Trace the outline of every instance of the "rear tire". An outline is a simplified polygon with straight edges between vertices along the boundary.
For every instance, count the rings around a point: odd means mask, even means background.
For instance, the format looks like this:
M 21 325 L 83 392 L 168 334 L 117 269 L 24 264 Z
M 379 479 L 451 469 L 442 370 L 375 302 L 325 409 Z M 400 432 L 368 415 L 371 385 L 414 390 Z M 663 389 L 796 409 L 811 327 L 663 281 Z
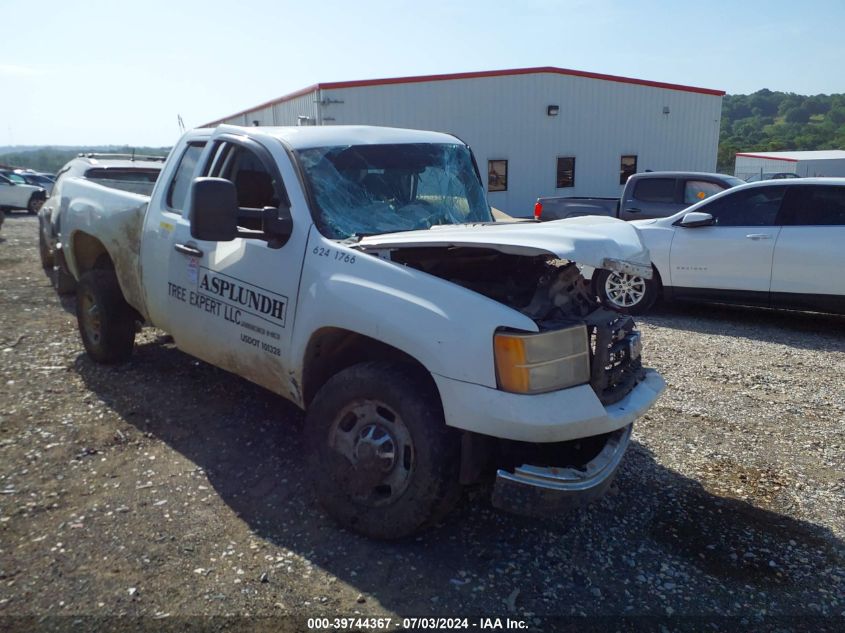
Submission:
M 460 436 L 445 425 L 437 391 L 424 370 L 408 364 L 379 361 L 359 364 L 343 370 L 328 380 L 315 396 L 307 413 L 305 435 L 312 480 L 318 500 L 328 513 L 341 525 L 368 537 L 380 539 L 396 539 L 411 535 L 437 522 L 454 506 L 460 496 L 459 474 Z
M 136 318 L 134 312 L 124 299 L 114 272 L 110 270 L 93 270 L 81 276 L 77 288 L 77 303 L 76 308 L 79 331 L 86 351 L 93 360 L 100 363 L 111 364 L 126 361 L 131 355 L 134 344 Z
M 655 270 L 651 279 L 605 270 L 599 270 L 595 278 L 595 291 L 602 304 L 611 309 L 625 314 L 638 315 L 645 313 L 657 300 L 660 290 L 660 284 Z

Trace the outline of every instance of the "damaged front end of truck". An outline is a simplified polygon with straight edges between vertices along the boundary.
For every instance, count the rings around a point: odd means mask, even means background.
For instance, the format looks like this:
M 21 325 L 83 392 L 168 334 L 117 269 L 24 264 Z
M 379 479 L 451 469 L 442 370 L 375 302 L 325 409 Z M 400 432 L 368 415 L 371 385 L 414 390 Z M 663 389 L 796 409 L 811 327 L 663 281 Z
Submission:
M 427 231 L 374 236 L 361 239 L 357 248 L 443 279 L 494 300 L 528 316 L 536 324 L 538 332 L 519 332 L 502 329 L 495 335 L 497 351 L 497 380 L 499 389 L 535 399 L 562 388 L 588 384 L 607 416 L 632 422 L 610 424 L 611 430 L 596 434 L 583 427 L 574 438 L 560 441 L 526 441 L 468 431 L 463 434 L 461 480 L 466 484 L 494 480 L 492 502 L 497 507 L 525 515 L 545 515 L 590 502 L 603 494 L 612 482 L 628 446 L 634 418 L 644 412 L 665 386 L 660 376 L 642 365 L 640 334 L 631 317 L 604 308 L 598 302 L 589 281 L 580 274 L 581 265 L 651 276 L 650 260 L 633 227 L 614 219 L 590 218 L 543 224 L 518 223 L 467 227 L 435 227 Z M 518 355 L 516 363 L 529 370 L 515 375 L 501 359 L 501 355 Z

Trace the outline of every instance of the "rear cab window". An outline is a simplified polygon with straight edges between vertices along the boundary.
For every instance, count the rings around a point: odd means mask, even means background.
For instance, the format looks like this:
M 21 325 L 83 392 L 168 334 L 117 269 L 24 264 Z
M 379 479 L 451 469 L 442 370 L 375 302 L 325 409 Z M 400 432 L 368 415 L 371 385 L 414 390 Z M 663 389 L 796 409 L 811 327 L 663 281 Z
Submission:
M 725 190 L 728 186 L 716 182 L 700 180 L 686 180 L 684 187 L 684 203 L 690 205 L 710 197 L 715 194 Z

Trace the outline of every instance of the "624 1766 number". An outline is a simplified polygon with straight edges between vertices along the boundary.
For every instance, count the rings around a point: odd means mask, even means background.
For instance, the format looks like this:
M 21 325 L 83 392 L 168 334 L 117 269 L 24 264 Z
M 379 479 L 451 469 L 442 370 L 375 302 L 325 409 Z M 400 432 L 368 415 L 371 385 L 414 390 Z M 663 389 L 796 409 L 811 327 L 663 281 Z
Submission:
M 315 246 L 312 251 L 313 254 L 319 257 L 325 257 L 332 258 L 337 261 L 342 261 L 343 263 L 354 264 L 356 260 L 356 256 L 353 254 L 346 253 L 342 251 L 323 247 Z

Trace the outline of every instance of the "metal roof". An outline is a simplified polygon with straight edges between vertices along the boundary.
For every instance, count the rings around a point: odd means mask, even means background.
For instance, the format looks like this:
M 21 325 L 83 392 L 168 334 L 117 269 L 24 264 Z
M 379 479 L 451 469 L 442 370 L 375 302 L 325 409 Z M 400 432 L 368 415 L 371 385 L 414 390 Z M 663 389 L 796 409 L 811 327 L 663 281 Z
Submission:
M 539 67 L 429 75 L 319 83 L 216 120 L 204 126 L 213 126 L 226 120 L 268 107 L 323 89 L 335 89 L 441 81 L 536 74 L 553 74 L 586 78 L 651 87 L 718 96 L 725 96 L 725 91 L 712 89 L 598 73 L 547 66 Z
M 801 151 L 769 152 L 737 153 L 736 157 L 745 157 L 794 162 L 809 160 L 840 160 L 845 159 L 845 150 L 817 150 L 815 151 Z
M 333 146 L 343 146 L 377 144 L 431 143 L 438 144 L 461 144 L 460 140 L 453 136 L 444 133 L 407 129 L 371 126 L 344 125 L 330 126 L 275 127 L 267 126 L 247 128 L 227 125 L 221 127 L 221 132 L 229 128 L 236 133 L 242 133 L 247 129 L 249 134 L 268 135 L 284 141 L 295 149 L 303 149 Z

